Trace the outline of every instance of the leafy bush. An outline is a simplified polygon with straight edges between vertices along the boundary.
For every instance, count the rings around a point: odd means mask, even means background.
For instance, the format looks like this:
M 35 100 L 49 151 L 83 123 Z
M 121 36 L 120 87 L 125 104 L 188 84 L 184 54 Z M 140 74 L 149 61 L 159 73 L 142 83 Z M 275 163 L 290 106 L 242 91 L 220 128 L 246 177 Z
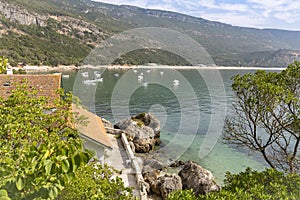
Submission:
M 69 108 L 72 98 L 69 94 L 62 98 L 56 101 L 54 106 L 49 103 L 47 98 L 37 95 L 37 91 L 26 84 L 16 87 L 16 88 L 7 99 L 0 99 L 0 191 L 6 190 L 10 199 L 54 199 L 64 187 L 75 177 L 75 173 L 78 168 L 88 163 L 92 155 L 89 151 L 83 151 L 82 142 L 78 135 L 78 133 L 69 122 L 72 122 L 72 116 Z M 56 110 L 52 110 L 53 106 Z
M 76 175 L 76 179 L 70 182 L 67 187 L 63 190 L 61 194 L 58 198 L 60 200 L 74 200 L 91 199 L 89 200 L 98 199 L 133 199 L 132 192 L 131 188 L 124 187 L 124 183 L 123 183 L 121 178 L 117 177 L 113 174 L 117 173 L 110 167 L 109 168 L 106 164 L 103 168 L 100 164 L 93 162 L 89 164 L 82 167 L 77 170 Z
M 202 195 L 198 197 L 193 195 L 192 191 L 181 191 L 171 194 L 169 197 L 170 200 L 184 199 L 193 200 L 199 199 L 200 200 L 214 200 L 223 199 L 233 200 L 256 199 L 271 199 L 269 200 L 282 199 L 288 200 L 293 199 L 298 199 L 300 195 L 300 178 L 299 174 L 285 174 L 274 169 L 267 169 L 261 172 L 255 171 L 248 168 L 245 171 L 238 174 L 232 174 L 227 171 L 226 177 L 224 181 L 225 186 L 218 192 L 213 192 L 206 195 Z

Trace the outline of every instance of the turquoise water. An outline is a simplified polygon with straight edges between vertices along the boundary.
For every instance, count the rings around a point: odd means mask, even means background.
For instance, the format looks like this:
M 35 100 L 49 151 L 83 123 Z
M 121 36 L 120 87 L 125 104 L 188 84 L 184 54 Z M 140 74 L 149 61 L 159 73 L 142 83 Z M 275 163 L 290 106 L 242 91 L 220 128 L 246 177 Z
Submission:
M 84 84 L 84 80 L 93 80 L 95 77 L 95 70 L 84 70 L 76 72 L 67 72 L 63 74 L 70 74 L 70 78 L 63 78 L 62 85 L 68 91 L 73 91 L 75 95 L 78 95 L 83 104 L 98 115 L 103 117 L 113 122 L 141 112 L 146 112 L 150 111 L 156 114 L 162 123 L 161 139 L 162 143 L 154 156 L 165 162 L 170 162 L 177 159 L 185 160 L 192 160 L 211 171 L 215 176 L 217 181 L 221 183 L 224 177 L 226 171 L 237 173 L 248 167 L 260 170 L 266 166 L 257 154 L 250 154 L 247 149 L 238 149 L 222 143 L 218 137 L 222 131 L 222 122 L 223 116 L 230 114 L 231 110 L 230 106 L 234 98 L 233 94 L 230 87 L 231 83 L 231 77 L 236 74 L 250 73 L 255 71 L 243 70 L 209 70 L 211 69 L 191 70 L 151 69 L 151 71 L 144 69 L 138 69 L 137 72 L 122 70 L 104 70 L 106 71 L 96 70 L 102 73 L 103 81 L 96 84 Z M 143 72 L 143 79 L 139 81 L 137 77 Z M 83 77 L 81 72 L 88 72 L 88 77 Z M 172 85 L 175 79 L 179 81 L 179 85 Z

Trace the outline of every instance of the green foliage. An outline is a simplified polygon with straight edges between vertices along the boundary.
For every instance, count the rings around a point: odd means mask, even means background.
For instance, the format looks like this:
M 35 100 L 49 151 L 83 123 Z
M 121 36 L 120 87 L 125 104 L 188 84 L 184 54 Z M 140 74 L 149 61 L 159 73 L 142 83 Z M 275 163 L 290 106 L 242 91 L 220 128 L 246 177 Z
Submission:
M 300 188 L 300 176 L 297 174 L 290 174 L 286 175 L 282 172 L 277 171 L 273 169 L 267 169 L 261 172 L 255 171 L 248 168 L 245 171 L 238 174 L 232 174 L 227 172 L 224 182 L 225 186 L 218 192 L 213 192 L 205 195 L 201 195 L 198 197 L 194 196 L 192 191 L 179 191 L 170 195 L 168 199 L 173 200 L 185 199 L 194 200 L 198 199 L 201 200 L 233 200 L 256 199 L 265 199 L 274 200 L 278 199 L 287 200 L 296 200 L 300 195 L 299 186 Z
M 247 147 L 251 150 L 259 152 L 270 167 L 289 172 L 300 172 L 299 148 L 300 140 L 299 134 L 300 126 L 300 62 L 294 62 L 285 70 L 279 73 L 262 71 L 258 71 L 253 74 L 238 75 L 233 78 L 232 88 L 236 95 L 237 101 L 233 103 L 234 116 L 227 116 L 224 132 L 224 138 L 226 142 L 239 146 L 243 146 Z
M 121 178 L 117 177 L 114 178 L 115 171 L 110 167 L 106 165 L 103 167 L 95 162 L 88 163 L 89 164 L 79 168 L 76 172 L 76 179 L 70 182 L 66 188 L 62 192 L 57 199 L 62 200 L 74 200 L 91 199 L 89 200 L 98 199 L 133 199 L 132 193 L 132 189 L 124 187 L 124 183 L 123 183 Z
M 1 189 L 0 192 L 0 200 L 10 200 L 10 197 L 9 199 L 8 194 L 6 190 L 5 189 Z
M 181 190 L 174 192 L 170 194 L 169 193 L 168 200 L 197 200 L 197 198 L 194 193 L 193 190 Z
M 248 168 L 245 171 L 238 174 L 232 174 L 228 172 L 224 181 L 226 186 L 218 193 L 211 193 L 204 198 L 207 199 L 237 199 L 235 200 L 244 199 L 277 199 L 288 200 L 297 199 L 300 195 L 299 186 L 300 188 L 300 178 L 298 174 L 290 174 L 286 175 L 282 172 L 277 171 L 273 169 L 268 169 L 264 171 L 260 172 L 255 171 Z
M 3 57 L 0 57 L 0 74 L 2 74 L 6 73 L 6 69 L 8 61 L 9 60 Z
M 81 166 L 85 165 L 90 159 L 92 155 L 87 151 L 83 151 L 82 142 L 79 137 L 77 132 L 72 125 L 72 116 L 69 110 L 72 99 L 72 95 L 68 94 L 63 98 L 58 99 L 54 102 L 49 102 L 46 97 L 38 96 L 36 90 L 28 86 L 24 83 L 16 88 L 7 99 L 0 99 L 0 157 L 1 161 L 0 166 L 0 189 L 5 189 L 11 199 L 44 199 L 48 198 L 52 199 L 56 198 L 59 193 L 75 176 L 76 170 Z
M 79 40 L 73 39 L 67 36 L 62 35 L 56 32 L 56 29 L 51 27 L 50 25 L 46 27 L 38 27 L 33 25 L 29 26 L 21 25 L 14 23 L 9 23 L 14 27 L 24 33 L 23 35 L 19 35 L 13 32 L 9 33 L 11 34 L 3 35 L 0 39 L 0 46 L 5 47 L 0 50 L 0 54 L 4 55 L 9 58 L 11 65 L 15 66 L 19 63 L 35 65 L 47 65 L 51 66 L 64 65 L 79 65 L 88 54 L 91 48 L 84 44 L 81 44 Z
M 18 70 L 13 69 L 13 74 L 26 74 L 27 72 L 26 71 L 22 69 L 18 69 Z
M 128 53 L 115 60 L 112 64 L 118 64 L 125 65 L 123 64 L 132 65 L 146 65 L 150 63 L 162 64 L 162 65 L 183 66 L 190 66 L 191 64 L 183 58 L 180 56 L 167 51 L 156 49 L 139 49 L 141 50 L 136 50 Z

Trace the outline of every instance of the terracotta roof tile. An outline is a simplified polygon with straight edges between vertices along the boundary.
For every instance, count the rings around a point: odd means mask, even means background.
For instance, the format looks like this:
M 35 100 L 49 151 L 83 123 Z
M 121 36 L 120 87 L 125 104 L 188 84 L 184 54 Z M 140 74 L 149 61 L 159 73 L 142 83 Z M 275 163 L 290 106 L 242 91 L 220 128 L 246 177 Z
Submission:
M 15 89 L 16 84 L 19 84 L 27 80 L 29 86 L 30 86 L 38 90 L 38 95 L 43 96 L 49 97 L 52 100 L 56 99 L 60 97 L 56 92 L 61 86 L 61 74 L 42 74 L 36 75 L 30 74 L 22 75 L 16 74 L 12 75 L 0 74 L 0 97 L 6 98 L 10 95 L 11 91 Z
M 112 145 L 106 131 L 101 118 L 100 117 L 85 109 L 80 106 L 74 105 L 73 103 L 72 107 L 72 111 L 79 114 L 79 116 L 82 116 L 86 117 L 88 122 L 86 126 L 79 124 L 75 124 L 76 127 L 80 132 L 83 135 L 94 141 L 103 145 L 110 148 L 112 147 Z

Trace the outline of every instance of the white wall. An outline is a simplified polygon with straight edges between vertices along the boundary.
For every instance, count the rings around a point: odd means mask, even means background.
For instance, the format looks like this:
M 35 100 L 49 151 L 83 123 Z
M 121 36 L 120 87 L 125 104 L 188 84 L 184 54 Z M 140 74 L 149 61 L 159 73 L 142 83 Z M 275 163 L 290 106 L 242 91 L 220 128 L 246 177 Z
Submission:
M 85 148 L 91 150 L 95 151 L 96 155 L 95 156 L 103 166 L 104 162 L 105 148 L 99 144 L 96 143 L 85 139 L 83 139 L 83 143 Z

